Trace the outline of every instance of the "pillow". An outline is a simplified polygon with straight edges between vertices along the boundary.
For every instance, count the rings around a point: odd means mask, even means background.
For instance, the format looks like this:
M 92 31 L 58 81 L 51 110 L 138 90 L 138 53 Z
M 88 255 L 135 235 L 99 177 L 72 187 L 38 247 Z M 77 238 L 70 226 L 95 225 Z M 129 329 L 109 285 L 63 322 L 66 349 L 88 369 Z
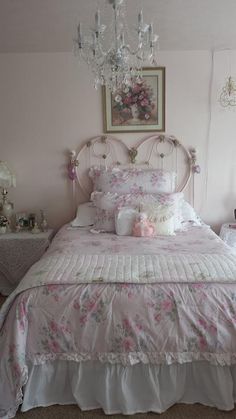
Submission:
M 94 191 L 111 192 L 117 192 L 121 194 L 132 193 L 170 193 L 175 191 L 176 183 L 176 174 L 173 172 L 165 171 L 160 169 L 140 168 L 139 167 L 125 168 L 116 167 L 110 168 L 106 168 L 103 166 L 99 167 L 95 166 L 89 170 L 89 177 L 92 179 L 94 187 Z
M 138 214 L 138 212 L 136 209 L 128 207 L 124 207 L 119 209 L 115 212 L 115 230 L 117 235 L 126 236 L 132 236 L 132 231 L 134 223 Z
M 181 210 L 182 214 L 183 222 L 189 222 L 196 226 L 200 226 L 204 224 L 201 219 L 196 213 L 194 209 L 187 201 L 183 200 L 182 203 Z
M 165 220 L 158 221 L 156 224 L 156 236 L 161 235 L 170 236 L 174 236 L 175 234 L 175 227 L 174 216 L 171 217 Z
M 115 231 L 115 211 L 120 208 L 128 206 L 135 209 L 140 210 L 144 204 L 160 204 L 164 206 L 167 205 L 174 205 L 174 215 L 175 229 L 181 228 L 181 223 L 182 221 L 180 209 L 183 198 L 183 194 L 181 193 L 164 194 L 160 193 L 156 194 L 142 194 L 138 193 L 134 194 L 120 194 L 109 192 L 94 192 L 91 194 L 91 198 L 96 206 L 95 229 L 104 230 L 110 232 Z
M 174 230 L 175 232 L 175 208 L 174 204 L 168 205 L 157 204 L 153 203 L 155 204 L 144 204 L 142 207 L 142 211 L 145 211 L 147 213 L 149 221 L 154 224 L 155 228 L 155 234 L 158 235 L 175 235 Z
M 114 211 L 105 210 L 100 208 L 96 208 L 95 215 L 95 220 L 93 230 L 97 230 L 99 232 L 115 232 L 115 222 Z
M 81 204 L 78 206 L 76 218 L 71 222 L 71 226 L 74 227 L 84 227 L 93 225 L 95 221 L 95 218 L 96 208 L 93 202 L 88 202 Z

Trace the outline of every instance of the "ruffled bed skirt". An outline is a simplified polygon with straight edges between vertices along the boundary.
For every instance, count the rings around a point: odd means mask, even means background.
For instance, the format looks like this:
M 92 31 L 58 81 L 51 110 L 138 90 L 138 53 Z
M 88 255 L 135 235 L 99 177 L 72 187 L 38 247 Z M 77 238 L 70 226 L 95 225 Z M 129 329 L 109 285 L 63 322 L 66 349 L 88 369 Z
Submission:
M 35 407 L 57 404 L 76 404 L 83 410 L 102 408 L 106 414 L 133 414 L 141 412 L 155 412 L 160 413 L 166 410 L 175 403 L 199 403 L 209 406 L 214 406 L 221 410 L 233 410 L 236 397 L 236 366 L 214 366 L 205 361 L 181 364 L 163 365 L 139 364 L 132 366 L 124 366 L 117 364 L 103 364 L 98 361 L 93 361 L 77 363 L 72 361 L 56 361 L 38 365 L 29 365 L 29 374 L 27 383 L 24 389 L 24 398 L 22 406 L 22 412 Z

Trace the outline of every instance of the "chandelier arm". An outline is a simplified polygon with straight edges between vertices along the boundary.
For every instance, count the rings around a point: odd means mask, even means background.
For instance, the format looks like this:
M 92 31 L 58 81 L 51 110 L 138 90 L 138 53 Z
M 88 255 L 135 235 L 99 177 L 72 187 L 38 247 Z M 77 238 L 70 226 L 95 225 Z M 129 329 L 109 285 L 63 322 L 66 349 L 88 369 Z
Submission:
M 132 50 L 129 45 L 125 45 L 121 47 L 123 48 L 122 49 L 126 50 L 132 55 L 137 55 L 143 48 L 143 46 L 137 47 L 137 49 L 136 50 Z M 152 46 L 151 48 L 151 45 L 149 47 L 151 51 Z

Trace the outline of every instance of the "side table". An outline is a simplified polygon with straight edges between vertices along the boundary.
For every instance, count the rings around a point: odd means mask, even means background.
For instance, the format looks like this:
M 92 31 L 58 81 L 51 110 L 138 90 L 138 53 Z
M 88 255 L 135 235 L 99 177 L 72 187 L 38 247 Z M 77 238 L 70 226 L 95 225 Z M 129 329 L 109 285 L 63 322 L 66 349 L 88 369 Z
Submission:
M 225 223 L 227 224 L 223 224 L 220 231 L 220 238 L 229 246 L 235 249 L 236 251 L 236 229 L 229 226 L 231 225 L 235 225 L 235 227 L 236 227 L 236 224 L 232 223 Z
M 3 295 L 9 295 L 14 290 L 28 270 L 33 264 L 39 260 L 48 247 L 53 236 L 53 230 L 49 230 L 47 231 L 34 234 L 29 231 L 13 233 L 0 234 L 0 293 Z

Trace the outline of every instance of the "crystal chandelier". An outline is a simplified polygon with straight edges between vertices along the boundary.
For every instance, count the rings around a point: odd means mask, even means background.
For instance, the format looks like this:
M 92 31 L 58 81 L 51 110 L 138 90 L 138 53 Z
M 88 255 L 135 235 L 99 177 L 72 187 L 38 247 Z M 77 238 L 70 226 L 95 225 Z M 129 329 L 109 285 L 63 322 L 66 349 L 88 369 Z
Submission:
M 91 69 L 94 75 L 96 88 L 100 85 L 104 85 L 110 88 L 113 92 L 124 85 L 130 85 L 133 77 L 140 77 L 142 73 L 142 68 L 144 64 L 156 65 L 156 56 L 158 37 L 153 31 L 153 24 L 148 24 L 144 23 L 142 9 L 138 15 L 138 23 L 135 29 L 136 39 L 133 40 L 125 18 L 126 14 L 126 9 L 125 0 L 106 0 L 107 4 L 111 5 L 113 13 L 111 22 L 108 27 L 101 23 L 101 15 L 98 9 L 95 15 L 95 24 L 88 34 L 85 34 L 80 23 L 77 30 L 78 34 L 77 38 L 74 42 L 75 49 L 75 53 L 82 57 Z M 130 44 L 136 44 L 133 48 Z
M 222 107 L 227 108 L 236 106 L 236 84 L 234 80 L 231 76 L 229 76 L 226 81 L 226 82 L 221 91 L 219 101 Z

